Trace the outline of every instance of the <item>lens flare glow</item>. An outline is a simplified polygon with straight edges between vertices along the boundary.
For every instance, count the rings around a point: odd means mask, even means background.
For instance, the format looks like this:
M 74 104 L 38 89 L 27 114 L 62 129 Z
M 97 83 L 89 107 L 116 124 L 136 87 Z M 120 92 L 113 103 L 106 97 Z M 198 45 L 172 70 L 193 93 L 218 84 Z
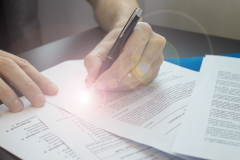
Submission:
M 80 104 L 88 104 L 91 100 L 91 96 L 90 92 L 85 90 L 86 91 L 82 91 L 78 96 L 78 100 Z

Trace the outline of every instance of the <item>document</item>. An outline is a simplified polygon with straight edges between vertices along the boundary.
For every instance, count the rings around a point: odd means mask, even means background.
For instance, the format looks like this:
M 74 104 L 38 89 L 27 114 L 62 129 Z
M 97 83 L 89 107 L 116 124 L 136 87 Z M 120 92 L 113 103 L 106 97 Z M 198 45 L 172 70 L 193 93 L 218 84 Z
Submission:
M 182 69 L 166 62 L 165 69 L 162 66 L 161 78 L 144 89 L 146 90 L 137 89 L 127 92 L 104 93 L 100 91 L 95 94 L 93 99 L 90 98 L 90 102 L 86 101 L 85 93 L 86 89 L 84 82 L 86 76 L 86 72 L 83 65 L 83 61 L 69 61 L 52 68 L 43 73 L 59 86 L 59 92 L 57 96 L 47 96 L 48 101 L 43 108 L 33 108 L 26 98 L 22 97 L 25 107 L 23 111 L 19 113 L 10 113 L 5 105 L 0 105 L 0 146 L 22 159 L 30 160 L 33 159 L 39 160 L 46 159 L 71 159 L 75 160 L 92 158 L 93 159 L 140 159 L 158 159 L 162 160 L 181 159 L 160 151 L 149 146 L 132 141 L 107 132 L 84 120 L 81 116 L 88 120 L 92 119 L 110 109 L 107 104 L 111 104 L 122 101 L 124 97 L 130 97 L 132 102 L 136 102 L 140 99 L 150 100 L 153 92 L 166 84 L 175 80 L 179 80 L 178 83 L 172 83 L 178 86 L 175 90 L 167 85 L 162 89 L 169 94 L 173 94 L 171 101 L 164 101 L 164 107 L 157 112 L 162 112 L 173 103 L 179 100 L 175 95 L 181 95 L 182 104 L 186 106 L 185 97 L 189 96 L 192 91 L 197 74 L 194 72 L 183 69 L 183 74 L 178 74 Z M 153 128 L 158 125 L 166 125 L 166 134 L 176 132 L 178 126 L 162 124 L 165 120 L 173 122 L 178 121 L 182 117 L 185 107 L 174 110 L 171 114 L 161 118 L 162 120 L 147 126 Z M 137 135 L 137 131 L 131 135 L 132 130 L 123 126 L 123 132 L 128 132 L 131 136 Z M 185 81 L 184 75 L 191 73 L 191 80 Z M 77 117 L 61 109 L 74 112 Z M 121 110 L 116 108 L 111 114 Z M 144 134 L 144 130 L 141 138 L 148 138 Z M 175 91 L 179 88 L 182 92 Z M 40 119 L 39 115 L 44 115 Z M 94 105 L 89 105 L 93 102 Z M 181 88 L 180 86 L 186 86 Z
M 87 159 L 96 160 L 139 160 L 143 159 L 154 160 L 181 160 L 181 159 L 160 151 L 151 147 L 141 144 L 119 137 L 94 126 L 91 124 L 57 107 L 47 103 L 42 108 L 34 108 L 23 96 L 21 99 L 25 106 L 23 111 L 18 113 L 11 113 L 5 105 L 0 105 L 0 146 L 20 158 L 26 160 L 51 160 L 55 159 L 60 160 L 89 160 Z
M 70 148 L 83 160 L 145 160 L 181 160 L 178 158 L 148 146 L 134 142 L 130 140 L 114 135 L 94 126 L 86 121 L 71 114 L 57 107 L 48 104 L 48 110 L 37 115 L 42 121 L 45 124 Z M 49 116 L 49 113 L 54 113 L 54 116 Z
M 192 97 L 183 122 L 180 129 L 172 149 L 173 152 L 186 155 L 207 159 L 218 160 L 237 160 L 240 156 L 240 59 L 212 56 L 207 56 L 203 61 L 198 80 Z
M 43 72 L 43 74 L 53 81 L 59 88 L 59 92 L 57 96 L 48 96 L 47 101 L 52 104 L 61 108 L 91 123 L 100 128 L 117 135 L 158 149 L 171 154 L 171 148 L 177 133 L 188 104 L 189 98 L 192 93 L 198 73 L 163 61 L 158 77 L 146 86 L 126 92 L 108 92 L 98 91 L 89 97 L 85 94 L 87 91 L 84 81 L 87 74 L 84 68 L 83 61 L 68 61 Z
M 26 106 L 23 111 L 19 113 L 11 113 L 5 105 L 0 105 L 0 146 L 20 158 L 26 160 L 67 160 L 65 159 L 72 160 L 80 160 L 80 158 L 60 139 L 53 133 L 51 131 L 35 114 L 45 110 L 49 110 L 47 106 L 40 108 L 36 108 L 32 107 L 30 103 L 24 98 L 21 98 Z M 48 115 L 54 115 L 54 113 L 48 113 Z

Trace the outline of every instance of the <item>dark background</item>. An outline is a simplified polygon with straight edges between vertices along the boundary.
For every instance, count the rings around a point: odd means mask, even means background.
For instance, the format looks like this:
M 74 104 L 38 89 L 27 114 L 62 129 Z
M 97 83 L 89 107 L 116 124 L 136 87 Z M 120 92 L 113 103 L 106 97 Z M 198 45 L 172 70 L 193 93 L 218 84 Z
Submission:
M 10 52 L 14 54 L 18 54 L 31 49 L 38 47 L 42 45 L 41 40 L 40 32 L 39 30 L 40 26 L 39 25 L 37 13 L 38 13 L 37 1 L 35 0 L 0 0 L 0 23 L 1 21 L 0 30 L 0 49 Z M 24 39 L 21 38 L 24 37 Z

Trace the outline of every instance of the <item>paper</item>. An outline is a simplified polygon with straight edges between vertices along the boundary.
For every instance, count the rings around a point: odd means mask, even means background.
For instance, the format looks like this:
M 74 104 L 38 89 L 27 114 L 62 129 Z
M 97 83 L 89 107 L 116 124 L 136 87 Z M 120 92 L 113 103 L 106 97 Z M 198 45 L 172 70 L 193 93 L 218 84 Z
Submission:
M 79 117 L 105 130 L 115 134 L 156 148 L 169 153 L 177 133 L 187 106 L 189 98 L 192 92 L 198 73 L 163 61 L 163 63 L 158 77 L 147 86 L 127 92 L 120 93 L 116 92 L 107 93 L 99 91 L 94 94 L 87 103 L 82 98 L 86 90 L 84 80 L 87 74 L 85 70 L 84 71 L 83 61 L 68 61 L 43 72 L 43 74 L 49 78 L 58 85 L 59 89 L 58 95 L 53 97 L 47 97 L 48 102 L 62 108 Z
M 85 160 L 91 159 L 92 160 L 145 160 L 143 159 L 152 160 L 180 160 L 180 158 L 175 157 L 171 155 L 167 154 L 148 146 L 134 142 L 133 141 L 116 136 L 96 127 L 93 125 L 59 108 L 49 105 L 48 107 L 49 109 L 45 112 L 41 112 L 38 116 L 51 130 L 53 132 L 68 146 L 82 159 Z M 54 113 L 54 116 L 49 116 L 49 113 Z
M 204 60 L 201 68 L 199 78 L 195 87 L 193 96 L 190 102 L 184 119 L 173 147 L 171 151 L 181 154 L 208 159 L 219 160 L 234 160 L 239 159 L 240 155 L 240 82 L 240 60 L 238 59 L 213 56 L 207 56 Z
M 64 159 L 75 160 L 89 160 L 87 159 L 96 160 L 138 160 L 142 159 L 155 160 L 179 160 L 181 159 L 147 146 L 116 136 L 98 128 L 83 120 L 74 116 L 67 112 L 57 107 L 47 103 L 42 108 L 34 108 L 25 98 L 21 98 L 25 105 L 24 111 L 17 113 L 10 113 L 5 105 L 0 105 L 0 146 L 22 159 L 29 160 L 49 160 L 55 159 L 60 160 Z
M 26 106 L 23 111 L 19 113 L 13 113 L 9 112 L 6 106 L 0 104 L 0 146 L 20 158 L 26 160 L 66 160 L 64 159 L 73 160 L 80 160 L 80 158 L 54 134 L 53 134 L 45 124 L 41 122 L 37 116 L 35 116 L 35 113 L 40 113 L 41 111 L 48 110 L 47 106 L 40 108 L 33 108 L 30 104 L 25 98 L 21 98 Z M 55 113 L 49 113 L 53 115 Z

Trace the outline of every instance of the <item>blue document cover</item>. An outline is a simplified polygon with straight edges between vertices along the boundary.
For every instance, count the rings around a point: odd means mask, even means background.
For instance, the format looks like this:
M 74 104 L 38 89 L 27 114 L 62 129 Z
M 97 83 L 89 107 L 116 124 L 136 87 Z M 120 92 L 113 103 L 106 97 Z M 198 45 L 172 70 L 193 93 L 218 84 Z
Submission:
M 176 59 L 178 58 L 170 59 L 165 59 L 165 61 L 181 66 L 195 71 L 200 71 L 201 65 L 203 58 L 204 57 L 190 57 L 188 58 L 182 58 Z M 224 56 L 231 57 L 240 58 L 240 53 L 231 53 L 227 54 L 222 54 L 218 56 Z

